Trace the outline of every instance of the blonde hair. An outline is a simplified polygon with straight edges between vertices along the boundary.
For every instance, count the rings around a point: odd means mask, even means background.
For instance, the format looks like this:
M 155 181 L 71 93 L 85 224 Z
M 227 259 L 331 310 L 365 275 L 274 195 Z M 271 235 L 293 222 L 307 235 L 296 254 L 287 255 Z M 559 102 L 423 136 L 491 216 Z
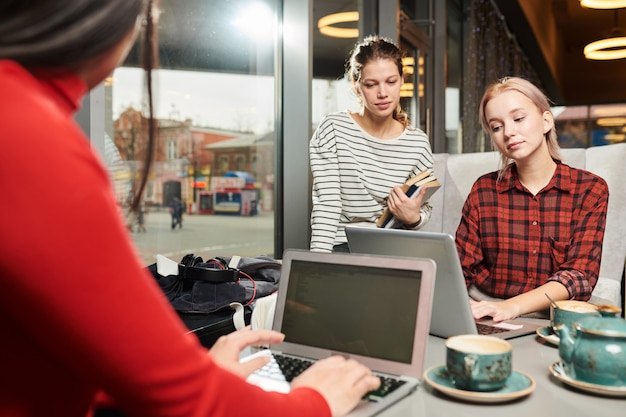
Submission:
M 547 112 L 551 112 L 550 102 L 546 95 L 536 86 L 532 83 L 524 79 L 517 77 L 505 77 L 488 86 L 482 98 L 479 109 L 479 117 L 482 128 L 491 138 L 491 133 L 488 121 L 485 114 L 485 108 L 488 102 L 498 95 L 506 91 L 515 91 L 522 94 L 532 101 L 541 113 Z M 556 129 L 553 123 L 552 127 L 545 135 L 549 153 L 553 160 L 560 162 L 562 159 L 560 155 L 560 148 L 557 137 Z M 513 160 L 501 153 L 499 172 L 499 179 L 511 166 Z
M 398 69 L 399 75 L 403 77 L 403 70 L 402 59 L 404 56 L 403 52 L 389 39 L 376 35 L 372 35 L 365 38 L 360 42 L 355 45 L 346 64 L 346 78 L 350 81 L 355 94 L 359 95 L 356 86 L 361 79 L 363 67 L 371 61 L 381 59 L 388 59 L 395 63 Z M 397 120 L 407 127 L 410 122 L 408 115 L 399 104 L 393 113 L 393 118 Z

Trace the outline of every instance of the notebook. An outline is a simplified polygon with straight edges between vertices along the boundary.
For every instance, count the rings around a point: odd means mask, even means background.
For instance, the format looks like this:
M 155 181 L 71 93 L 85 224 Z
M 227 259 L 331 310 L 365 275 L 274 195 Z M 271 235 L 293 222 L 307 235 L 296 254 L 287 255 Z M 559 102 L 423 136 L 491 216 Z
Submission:
M 460 334 L 489 334 L 506 339 L 535 333 L 540 325 L 519 319 L 496 323 L 489 319 L 475 320 L 472 315 L 466 286 L 454 239 L 450 234 L 399 229 L 385 229 L 348 226 L 346 232 L 350 252 L 359 253 L 428 258 L 434 259 L 437 266 L 435 291 L 430 329 L 432 335 L 445 338 Z
M 390 257 L 386 256 L 311 252 L 291 249 L 284 252 L 273 329 L 285 334 L 285 340 L 281 343 L 248 356 L 269 355 L 274 358 L 267 366 L 249 376 L 248 381 L 270 391 L 289 392 L 289 377 L 282 373 L 284 361 L 313 361 L 336 354 L 355 359 L 368 367 L 393 389 L 386 395 L 376 393 L 361 401 L 349 415 L 353 417 L 374 415 L 416 390 L 424 370 L 424 362 L 428 336 L 436 267 L 433 260 Z

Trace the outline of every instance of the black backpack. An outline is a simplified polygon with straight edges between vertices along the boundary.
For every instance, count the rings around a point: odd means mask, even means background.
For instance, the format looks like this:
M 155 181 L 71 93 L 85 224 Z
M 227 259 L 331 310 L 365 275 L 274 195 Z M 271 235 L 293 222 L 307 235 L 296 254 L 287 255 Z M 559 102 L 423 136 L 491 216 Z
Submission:
M 156 264 L 152 264 L 148 267 L 176 311 L 183 313 L 211 313 L 229 307 L 233 301 L 249 307 L 257 298 L 269 295 L 278 289 L 280 275 L 281 263 L 277 260 L 268 256 L 246 257 L 215 257 L 205 262 L 201 257 L 187 254 L 182 259 L 178 266 L 178 275 L 161 276 L 157 271 Z

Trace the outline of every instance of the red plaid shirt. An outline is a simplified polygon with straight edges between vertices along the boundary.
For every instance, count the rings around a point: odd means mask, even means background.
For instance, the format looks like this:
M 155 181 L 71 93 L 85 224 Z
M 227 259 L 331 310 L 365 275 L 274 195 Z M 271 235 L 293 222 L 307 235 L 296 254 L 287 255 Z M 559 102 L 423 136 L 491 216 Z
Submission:
M 456 242 L 467 286 L 473 284 L 488 295 L 499 298 L 509 298 L 536 288 L 550 281 L 557 281 L 564 285 L 573 299 L 588 300 L 597 281 L 599 272 L 609 193 L 606 182 L 596 175 L 558 163 L 555 173 L 548 185 L 535 196 L 525 189 L 519 180 L 515 166 L 497 183 L 497 172 L 484 175 L 475 182 L 462 210 L 462 218 L 456 233 Z

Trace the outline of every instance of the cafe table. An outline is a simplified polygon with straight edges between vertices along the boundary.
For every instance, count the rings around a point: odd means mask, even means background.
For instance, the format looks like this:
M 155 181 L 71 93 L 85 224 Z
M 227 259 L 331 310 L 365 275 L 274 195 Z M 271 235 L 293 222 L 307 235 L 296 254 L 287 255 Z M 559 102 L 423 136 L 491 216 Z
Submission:
M 431 417 L 473 417 L 533 417 L 554 416 L 583 417 L 588 416 L 599 417 L 626 416 L 626 397 L 620 389 L 616 396 L 615 391 L 609 396 L 580 390 L 562 382 L 551 374 L 549 367 L 559 360 L 558 347 L 535 334 L 509 339 L 513 347 L 513 367 L 515 371 L 527 375 L 535 381 L 535 388 L 529 395 L 504 402 L 473 402 L 450 397 L 433 388 L 423 379 L 415 392 L 382 412 L 380 417 L 408 417 L 412 416 Z M 445 366 L 445 339 L 429 335 L 425 363 L 425 370 L 440 366 Z M 543 320 L 533 320 L 540 324 L 548 324 Z

